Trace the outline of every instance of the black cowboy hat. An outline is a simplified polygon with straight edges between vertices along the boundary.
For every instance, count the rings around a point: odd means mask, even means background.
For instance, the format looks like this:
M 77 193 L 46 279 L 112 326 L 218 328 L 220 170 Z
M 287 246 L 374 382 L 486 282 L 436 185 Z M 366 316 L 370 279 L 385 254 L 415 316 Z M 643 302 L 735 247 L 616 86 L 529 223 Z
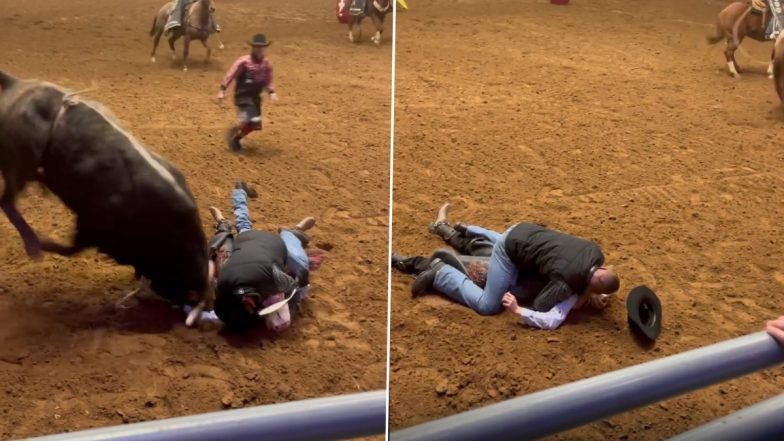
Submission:
M 662 314 L 661 304 L 658 298 L 652 290 L 646 286 L 638 286 L 631 291 L 627 298 L 627 303 L 628 323 L 633 331 L 643 336 L 650 341 L 655 340 L 659 335 L 661 330 Z
M 260 33 L 255 35 L 254 36 L 250 42 L 248 42 L 249 45 L 255 47 L 266 47 L 270 45 L 272 41 L 268 41 L 265 35 Z

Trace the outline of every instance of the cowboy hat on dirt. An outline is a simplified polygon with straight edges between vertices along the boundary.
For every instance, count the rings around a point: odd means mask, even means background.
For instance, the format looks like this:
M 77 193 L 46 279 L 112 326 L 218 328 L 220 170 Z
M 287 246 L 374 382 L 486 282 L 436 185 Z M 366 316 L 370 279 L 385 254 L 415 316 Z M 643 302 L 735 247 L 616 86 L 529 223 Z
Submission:
M 659 335 L 661 331 L 662 311 L 661 304 L 658 298 L 652 290 L 645 286 L 638 286 L 631 291 L 627 298 L 627 304 L 628 322 L 632 331 L 643 337 L 649 341 L 654 341 Z

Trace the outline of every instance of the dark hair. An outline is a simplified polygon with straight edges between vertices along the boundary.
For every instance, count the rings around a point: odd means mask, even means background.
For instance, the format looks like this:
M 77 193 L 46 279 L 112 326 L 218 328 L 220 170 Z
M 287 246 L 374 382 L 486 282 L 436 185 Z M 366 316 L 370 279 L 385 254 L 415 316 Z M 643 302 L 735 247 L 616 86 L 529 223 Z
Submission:
M 256 315 L 249 312 L 242 300 L 242 297 L 237 295 L 224 295 L 217 298 L 215 302 L 214 309 L 215 313 L 218 317 L 225 325 L 229 329 L 240 331 L 246 330 L 261 322 L 260 318 Z

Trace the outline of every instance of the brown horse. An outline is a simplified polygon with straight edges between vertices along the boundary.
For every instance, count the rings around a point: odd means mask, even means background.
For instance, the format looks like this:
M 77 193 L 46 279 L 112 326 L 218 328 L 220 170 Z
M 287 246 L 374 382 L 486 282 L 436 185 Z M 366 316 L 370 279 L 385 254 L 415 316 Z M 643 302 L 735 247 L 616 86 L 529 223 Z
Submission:
M 748 37 L 762 42 L 770 40 L 765 33 L 772 16 L 767 10 L 761 11 L 743 2 L 733 2 L 719 13 L 716 28 L 715 34 L 707 37 L 709 44 L 715 44 L 722 40 L 726 40 L 725 56 L 730 73 L 736 78 L 740 77 L 740 70 L 734 56 L 735 52 L 744 38 Z M 767 74 L 772 78 L 773 62 L 773 53 Z
M 213 26 L 214 20 L 213 15 L 216 9 L 213 0 L 196 0 L 185 7 L 182 25 L 169 32 L 167 37 L 173 61 L 176 57 L 173 43 L 181 37 L 184 37 L 183 58 L 183 70 L 188 71 L 187 63 L 189 54 L 189 47 L 192 39 L 200 40 L 206 49 L 205 64 L 209 59 L 212 51 L 207 42 L 210 35 L 215 32 Z M 153 38 L 152 60 L 154 64 L 156 50 L 168 19 L 175 6 L 175 2 L 171 1 L 161 8 L 154 19 L 150 34 Z M 223 48 L 222 42 L 219 48 Z
M 383 30 L 384 21 L 387 14 L 393 10 L 393 0 L 365 0 L 365 7 L 363 12 L 359 15 L 351 15 L 348 23 L 349 31 L 349 39 L 353 42 L 358 42 L 361 38 L 361 23 L 365 17 L 370 17 L 376 29 L 376 33 L 371 39 L 376 45 L 380 44 Z M 357 36 L 354 35 L 354 28 L 357 28 Z
M 778 95 L 783 104 L 784 102 L 784 32 L 782 32 L 776 40 L 774 44 L 772 67 L 775 86 Z

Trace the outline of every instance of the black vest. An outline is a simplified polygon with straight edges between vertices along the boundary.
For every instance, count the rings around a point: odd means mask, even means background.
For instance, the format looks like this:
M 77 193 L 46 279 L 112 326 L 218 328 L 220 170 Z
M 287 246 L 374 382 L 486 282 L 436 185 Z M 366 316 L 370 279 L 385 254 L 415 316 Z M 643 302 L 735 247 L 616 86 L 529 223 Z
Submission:
M 247 231 L 238 235 L 234 241 L 232 253 L 228 261 L 220 270 L 217 287 L 218 295 L 230 295 L 234 293 L 235 289 L 241 287 L 254 289 L 264 297 L 278 293 L 278 289 L 273 278 L 272 268 L 275 263 L 282 271 L 286 269 L 287 250 L 283 241 L 277 234 L 260 231 Z
M 521 273 L 537 273 L 551 280 L 563 280 L 576 294 L 582 294 L 587 287 L 594 270 L 604 264 L 604 256 L 598 245 L 591 241 L 573 236 L 530 223 L 521 223 L 511 229 L 505 241 L 505 251 Z

